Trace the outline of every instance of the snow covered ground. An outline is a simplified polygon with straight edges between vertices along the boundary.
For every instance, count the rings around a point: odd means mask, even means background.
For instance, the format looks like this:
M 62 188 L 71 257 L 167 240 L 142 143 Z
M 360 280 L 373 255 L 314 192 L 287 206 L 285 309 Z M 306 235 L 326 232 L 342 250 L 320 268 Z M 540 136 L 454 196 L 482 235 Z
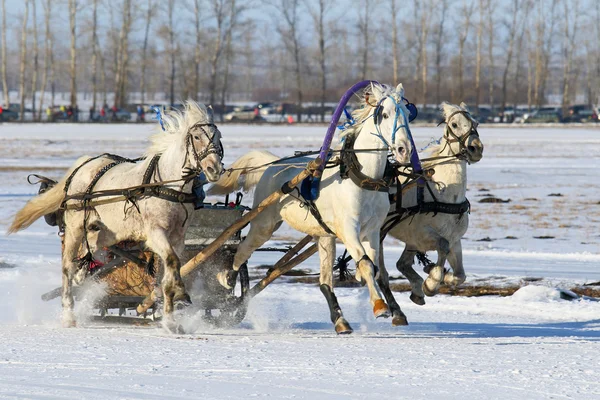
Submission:
M 600 185 L 595 173 L 600 166 L 600 129 L 496 128 L 481 126 L 480 132 L 485 148 L 483 161 L 469 168 L 469 197 L 472 203 L 471 226 L 463 243 L 468 280 L 518 282 L 523 278 L 542 278 L 509 297 L 466 298 L 437 295 L 421 307 L 411 303 L 406 292 L 395 294 L 411 325 L 394 329 L 387 320 L 373 320 L 365 288 L 340 288 L 336 290 L 343 310 L 356 331 L 351 337 L 337 337 L 332 329 L 324 299 L 316 286 L 291 283 L 287 277 L 272 285 L 252 302 L 247 318 L 240 327 L 219 331 L 190 316 L 188 323 L 197 329 L 193 335 L 172 335 L 156 327 L 116 326 L 89 320 L 90 304 L 78 303 L 79 329 L 62 329 L 59 324 L 59 299 L 46 303 L 38 296 L 60 285 L 60 244 L 55 230 L 40 221 L 24 232 L 0 240 L 0 398 L 112 398 L 127 399 L 180 398 L 227 399 L 252 397 L 326 399 L 334 398 L 533 399 L 600 399 L 600 302 L 584 299 L 570 302 L 561 300 L 557 289 L 600 280 Z M 142 154 L 150 125 L 67 125 L 5 124 L 0 126 L 0 230 L 5 230 L 12 216 L 38 189 L 25 183 L 26 174 L 37 172 L 56 178 L 80 155 L 110 152 L 133 157 Z M 267 148 L 281 156 L 319 147 L 325 127 L 250 126 L 222 126 L 227 164 L 248 150 Z M 386 263 L 392 275 L 398 275 L 393 267 L 403 247 L 399 242 L 386 241 Z M 442 135 L 441 128 L 414 128 L 418 146 Z M 251 261 L 251 267 L 274 261 L 277 254 L 259 253 Z M 285 228 L 276 233 L 275 242 L 286 242 L 301 235 Z M 478 203 L 487 193 L 511 202 L 505 203 Z M 317 258 L 313 256 L 302 268 L 318 270 Z

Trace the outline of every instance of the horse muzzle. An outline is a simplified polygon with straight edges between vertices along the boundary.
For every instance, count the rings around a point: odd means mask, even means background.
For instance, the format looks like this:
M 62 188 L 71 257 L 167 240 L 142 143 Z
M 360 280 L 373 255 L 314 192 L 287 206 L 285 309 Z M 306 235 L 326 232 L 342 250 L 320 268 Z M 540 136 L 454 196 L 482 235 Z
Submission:
M 477 136 L 470 141 L 466 147 L 466 152 L 469 163 L 475 163 L 481 160 L 483 156 L 484 147 L 482 143 Z

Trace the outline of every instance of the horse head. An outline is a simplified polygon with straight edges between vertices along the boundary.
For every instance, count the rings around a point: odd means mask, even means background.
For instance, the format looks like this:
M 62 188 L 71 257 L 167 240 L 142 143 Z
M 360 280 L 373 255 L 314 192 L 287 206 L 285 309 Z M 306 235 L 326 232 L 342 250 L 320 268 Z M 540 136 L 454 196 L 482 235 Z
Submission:
M 365 95 L 365 102 L 373 108 L 373 122 L 375 126 L 376 133 L 392 153 L 395 159 L 400 163 L 406 163 L 410 161 L 410 157 L 413 150 L 411 142 L 411 134 L 409 128 L 409 122 L 411 114 L 407 108 L 405 102 L 403 85 L 401 83 L 395 88 L 383 85 L 373 84 L 367 89 L 369 93 Z M 368 99 L 371 94 L 374 98 L 374 102 Z
M 186 143 L 190 168 L 196 172 L 204 172 L 207 179 L 211 182 L 216 182 L 221 176 L 223 169 L 222 159 L 224 154 L 223 147 L 221 141 L 221 133 L 214 122 L 213 116 L 212 107 L 206 107 L 189 100 L 186 104 L 186 111 L 185 113 L 189 128 L 186 134 Z
M 460 106 L 444 102 L 441 107 L 444 117 L 444 122 L 446 125 L 444 132 L 444 137 L 452 153 L 456 155 L 462 156 L 470 163 L 475 163 L 482 159 L 484 147 L 477 130 L 478 122 L 472 117 L 468 108 L 465 103 L 461 103 Z

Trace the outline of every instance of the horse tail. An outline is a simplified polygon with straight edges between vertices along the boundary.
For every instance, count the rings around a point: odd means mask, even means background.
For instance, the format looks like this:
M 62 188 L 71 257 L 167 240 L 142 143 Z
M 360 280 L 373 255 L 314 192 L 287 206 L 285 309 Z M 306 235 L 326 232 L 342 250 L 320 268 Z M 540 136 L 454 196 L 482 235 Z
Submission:
M 238 159 L 230 166 L 228 171 L 208 190 L 208 194 L 213 195 L 222 195 L 230 193 L 241 188 L 246 191 L 257 185 L 261 177 L 272 162 L 280 159 L 272 153 L 267 151 L 252 151 L 243 156 Z
M 43 193 L 36 196 L 27 202 L 25 206 L 17 212 L 11 225 L 7 230 L 7 234 L 11 234 L 27 228 L 34 222 L 41 217 L 45 215 L 54 213 L 58 211 L 65 196 L 65 187 L 67 179 L 77 167 L 90 157 L 85 156 L 80 158 L 69 170 L 62 179 L 58 182 L 54 186 Z

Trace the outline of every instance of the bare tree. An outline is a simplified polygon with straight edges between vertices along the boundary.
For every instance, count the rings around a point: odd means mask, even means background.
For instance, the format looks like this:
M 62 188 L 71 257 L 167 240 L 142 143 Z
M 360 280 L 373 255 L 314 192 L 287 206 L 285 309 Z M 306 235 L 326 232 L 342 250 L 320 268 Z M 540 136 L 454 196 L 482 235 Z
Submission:
M 174 20 L 175 0 L 168 0 L 168 38 L 170 58 L 170 64 L 169 87 L 169 95 L 170 103 L 173 104 L 175 103 L 175 82 L 176 66 L 175 64 L 176 56 L 175 33 Z
M 436 104 L 440 104 L 442 100 L 441 99 L 441 95 L 442 65 L 441 67 L 443 45 L 444 33 L 444 27 L 447 13 L 448 9 L 448 0 L 440 0 L 440 18 L 436 28 L 435 35 L 435 56 L 436 76 L 435 83 L 436 95 L 435 100 Z
M 427 12 L 422 12 L 421 15 L 421 44 L 421 62 L 422 70 L 421 74 L 422 80 L 422 101 L 424 106 L 427 104 L 428 86 L 427 76 L 428 72 L 427 45 L 428 37 L 429 33 L 430 23 Z M 431 0 L 427 0 L 429 1 L 424 1 L 425 8 L 430 11 L 431 7 Z
M 98 0 L 93 0 L 92 5 L 92 37 L 91 41 L 92 47 L 92 57 L 91 61 L 92 73 L 92 110 L 96 111 L 97 103 L 97 75 L 98 53 L 98 47 L 97 24 L 97 16 Z M 90 119 L 94 116 L 90 115 Z
M 488 0 L 479 0 L 479 18 L 476 39 L 476 56 L 475 79 L 475 109 L 477 114 L 480 104 L 481 86 L 481 77 L 482 55 L 482 51 L 484 20 L 484 13 L 487 6 Z
M 146 75 L 147 61 L 147 55 L 149 34 L 151 22 L 154 12 L 153 13 L 154 6 L 152 0 L 148 0 L 147 5 L 145 24 L 145 29 L 143 45 L 142 49 L 141 70 L 140 82 L 141 100 L 141 104 L 145 103 L 146 80 L 145 79 Z
M 399 83 L 398 68 L 398 30 L 397 17 L 398 11 L 396 5 L 396 0 L 391 0 L 390 8 L 391 14 L 392 40 L 392 50 L 393 84 L 396 85 Z M 444 2 L 447 0 L 443 0 Z
M 37 80 L 38 71 L 39 65 L 38 60 L 39 56 L 38 51 L 38 38 L 37 21 L 36 4 L 36 0 L 31 0 L 32 7 L 33 29 L 33 66 L 31 87 L 32 89 L 32 112 L 33 120 L 36 120 L 36 102 Z
M 515 41 L 518 33 L 524 24 L 529 12 L 529 0 L 512 0 L 507 14 L 510 18 L 505 24 L 508 31 L 508 45 L 505 49 L 506 53 L 506 57 L 502 79 L 502 95 L 500 112 L 503 119 L 506 106 L 508 75 L 511 65 L 514 51 Z
M 7 30 L 6 17 L 6 13 L 5 0 L 2 0 L 2 77 L 4 105 L 6 107 L 8 107 L 10 102 L 9 97 L 9 90 L 7 82 L 7 45 L 6 36 Z
M 474 1 L 468 1 L 464 0 L 460 16 L 464 24 L 459 36 L 458 70 L 457 68 L 458 78 L 458 94 L 456 99 L 453 100 L 457 103 L 463 101 L 464 101 L 464 69 L 463 65 L 464 61 L 464 49 L 471 24 L 471 15 L 472 15 L 475 3 Z
M 195 27 L 195 42 L 194 73 L 194 93 L 193 98 L 196 99 L 200 90 L 200 70 L 202 49 L 202 45 L 201 40 L 202 40 L 201 19 L 201 0 L 194 0 Z
M 525 52 L 524 45 L 525 36 L 528 31 L 527 27 L 527 23 L 529 18 L 529 13 L 533 4 L 531 0 L 525 0 L 528 6 L 527 10 L 528 12 L 526 16 L 524 16 L 520 31 L 518 35 L 516 51 L 516 66 L 514 82 L 514 91 L 515 95 L 513 98 L 513 107 L 515 111 L 517 109 L 517 105 L 520 100 L 516 94 L 521 92 L 521 80 L 522 58 Z
M 21 51 L 20 74 L 20 116 L 20 120 L 23 121 L 24 120 L 25 100 L 25 81 L 26 63 L 27 41 L 27 28 L 29 9 L 29 0 L 25 1 L 25 8 L 23 18 L 21 36 Z
M 52 41 L 50 24 L 51 12 L 51 0 L 46 0 L 46 2 L 42 3 L 44 10 L 45 29 L 44 50 L 44 64 L 43 69 L 41 89 L 39 105 L 39 109 L 40 119 L 43 112 L 44 98 L 47 85 L 49 64 L 52 57 L 53 50 L 52 47 Z
M 563 17 L 563 47 L 562 51 L 563 55 L 563 69 L 562 92 L 562 114 L 565 118 L 568 114 L 568 108 L 570 101 L 570 88 L 571 74 L 573 63 L 574 52 L 576 48 L 576 43 L 580 13 L 579 6 L 579 0 L 573 0 L 570 5 L 566 0 L 563 2 L 565 13 Z M 572 6 L 573 12 L 571 12 L 570 6 Z M 571 15 L 573 19 L 571 22 Z
M 534 93 L 534 102 L 537 107 L 541 106 L 544 98 L 545 88 L 547 78 L 556 21 L 556 11 L 558 0 L 552 0 L 549 8 L 545 1 L 541 0 L 538 4 L 537 12 L 538 18 L 536 25 L 536 45 L 535 68 Z
M 494 105 L 494 85 L 495 69 L 494 46 L 494 38 L 496 33 L 495 28 L 494 21 L 494 17 L 493 17 L 495 9 L 493 1 L 489 0 L 488 1 L 487 13 L 488 17 L 488 50 L 489 72 L 489 101 L 490 107 L 493 111 Z
M 318 34 L 318 54 L 317 59 L 319 66 L 319 75 L 321 86 L 321 96 L 320 118 L 323 123 L 325 119 L 325 105 L 327 86 L 326 50 L 327 50 L 325 35 L 325 16 L 331 9 L 333 4 L 333 0 L 317 0 L 317 5 L 316 9 L 313 9 L 308 1 L 306 5 L 312 18 Z M 394 58 L 394 82 L 397 82 L 397 60 L 395 55 Z M 395 32 L 395 21 L 394 19 L 393 29 Z M 396 0 L 391 0 L 394 5 Z
M 70 77 L 71 81 L 70 92 L 70 102 L 72 106 L 75 106 L 77 102 L 77 94 L 76 75 L 77 71 L 76 66 L 76 57 L 77 53 L 76 44 L 76 24 L 77 4 L 77 0 L 69 0 L 69 13 L 70 31 L 71 39 L 70 52 L 71 56 L 70 67 Z
M 232 39 L 237 27 L 240 15 L 245 10 L 245 6 L 240 6 L 235 0 L 230 0 L 229 5 L 229 14 L 228 18 L 229 22 L 226 32 L 225 41 L 225 55 L 223 77 L 223 83 L 221 89 L 221 105 L 220 110 L 224 113 L 226 96 L 229 89 L 230 67 L 233 55 Z
M 277 25 L 277 30 L 282 39 L 285 48 L 294 61 L 294 72 L 296 84 L 297 102 L 297 122 L 301 122 L 302 112 L 303 90 L 302 82 L 301 59 L 300 55 L 301 51 L 301 47 L 299 35 L 300 22 L 299 9 L 299 0 L 273 0 L 270 4 L 275 7 L 279 14 L 283 19 L 282 23 Z
M 123 107 L 126 101 L 125 97 L 126 81 L 127 69 L 129 53 L 128 47 L 129 39 L 129 34 L 131 27 L 131 0 L 124 0 L 123 5 L 123 19 L 119 37 L 117 59 L 117 68 L 115 80 L 115 91 L 114 89 L 115 96 L 114 103 L 115 107 Z
M 369 70 L 369 65 L 368 61 L 370 43 L 369 41 L 371 37 L 369 29 L 369 21 L 372 16 L 372 11 L 375 1 L 373 0 L 361 0 L 362 10 L 358 17 L 358 26 L 361 39 L 361 79 L 366 80 Z
M 216 98 L 218 66 L 223 50 L 223 33 L 225 21 L 225 0 L 212 0 L 211 4 L 217 27 L 212 50 L 210 66 L 210 74 L 209 89 L 210 97 L 209 104 L 214 105 Z

